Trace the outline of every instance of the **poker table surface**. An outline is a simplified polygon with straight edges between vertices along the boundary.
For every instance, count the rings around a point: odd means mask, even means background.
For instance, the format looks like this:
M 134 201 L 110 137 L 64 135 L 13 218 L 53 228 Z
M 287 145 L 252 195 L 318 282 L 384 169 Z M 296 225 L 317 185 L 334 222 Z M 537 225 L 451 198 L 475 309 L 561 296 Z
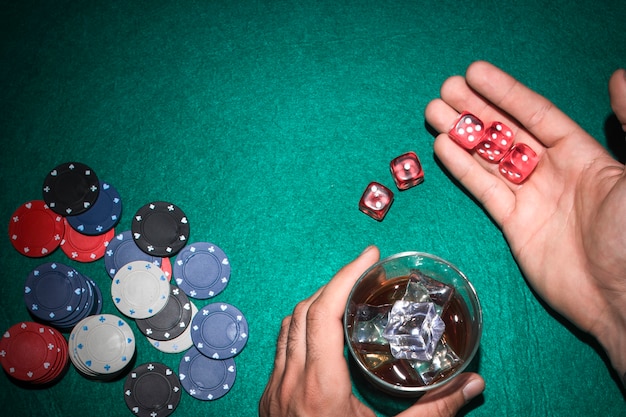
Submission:
M 544 304 L 527 284 L 500 230 L 481 207 L 446 170 L 433 153 L 434 136 L 422 113 L 448 76 L 462 75 L 469 64 L 478 59 L 492 62 L 554 102 L 623 162 L 623 137 L 609 104 L 607 82 L 613 70 L 626 66 L 626 8 L 623 0 L 507 2 L 331 1 L 45 1 L 3 1 L 0 10 L 0 110 L 2 217 L 7 229 L 12 213 L 24 202 L 42 198 L 42 182 L 51 168 L 68 161 L 83 162 L 120 191 L 124 208 L 115 232 L 129 229 L 134 213 L 147 202 L 168 201 L 180 206 L 190 221 L 190 242 L 209 241 L 224 249 L 233 271 L 227 288 L 211 300 L 192 299 L 198 308 L 213 301 L 232 303 L 246 315 L 250 327 L 248 344 L 236 358 L 237 379 L 229 394 L 216 401 L 199 401 L 184 393 L 174 416 L 253 416 L 271 371 L 281 319 L 369 245 L 378 245 L 383 257 L 405 251 L 426 251 L 448 260 L 464 272 L 475 287 L 483 309 L 484 325 L 481 347 L 469 368 L 481 373 L 486 382 L 485 393 L 461 412 L 473 416 L 517 416 L 626 415 L 625 395 L 600 346 Z M 64 378 L 49 388 L 26 388 L 0 374 L 0 405 L 11 416 L 131 415 L 123 399 L 123 379 L 107 382 L 87 380 L 71 366 Z M 104 313 L 119 314 L 110 297 L 110 281 L 101 259 L 90 263 L 74 262 L 59 249 L 43 258 L 28 258 L 13 249 L 6 230 L 0 245 L 0 328 L 31 319 L 23 301 L 24 279 L 40 263 L 54 261 L 69 264 L 94 280 L 104 292 Z M 389 161 L 410 150 L 417 152 L 425 173 L 424 183 L 403 192 L 396 189 L 389 171 Z M 358 211 L 359 198 L 370 181 L 380 182 L 395 191 L 395 201 L 381 223 Z M 411 402 L 375 393 L 353 372 L 354 392 L 381 416 L 396 414 Z M 182 354 L 165 354 L 153 348 L 134 326 L 137 343 L 136 364 L 157 361 L 177 369 Z

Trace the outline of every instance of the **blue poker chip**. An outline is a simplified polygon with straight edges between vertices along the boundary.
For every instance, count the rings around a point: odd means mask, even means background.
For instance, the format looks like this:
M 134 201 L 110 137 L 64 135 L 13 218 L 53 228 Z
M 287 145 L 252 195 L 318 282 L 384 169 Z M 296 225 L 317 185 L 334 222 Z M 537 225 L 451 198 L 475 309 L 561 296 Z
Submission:
M 67 330 L 71 329 L 83 319 L 91 315 L 95 315 L 100 314 L 102 310 L 103 298 L 101 290 L 95 282 L 90 278 L 79 272 L 78 273 L 78 278 L 82 281 L 80 291 L 81 289 L 82 294 L 80 302 L 76 307 L 71 315 L 64 319 L 51 322 L 56 328 L 63 330 Z
M 221 360 L 233 357 L 239 354 L 246 345 L 248 338 L 248 324 L 246 318 L 240 310 L 231 304 L 223 303 L 211 303 L 200 309 L 193 319 L 191 324 L 192 332 L 192 339 L 195 346 L 203 355 L 216 360 Z
M 230 278 L 231 270 L 229 260 L 223 250 L 212 242 L 195 242 L 184 247 L 177 256 L 173 268 L 173 275 L 177 284 L 188 296 L 198 299 L 208 299 L 222 292 L 228 284 Z
M 112 279 L 120 268 L 131 262 L 138 261 L 145 261 L 150 262 L 161 268 L 162 258 L 147 254 L 137 246 L 133 238 L 131 230 L 127 230 L 117 235 L 109 242 L 104 258 L 106 271 Z
M 85 302 L 84 294 L 87 289 L 87 284 L 78 271 L 71 267 L 57 262 L 49 262 L 40 265 L 31 271 L 26 279 L 24 287 L 24 300 L 29 311 L 34 317 L 51 324 L 61 323 L 77 314 L 76 311 L 81 309 Z
M 72 228 L 85 235 L 100 235 L 112 229 L 118 223 L 121 216 L 122 208 L 122 201 L 119 192 L 108 182 L 99 181 L 100 191 L 96 200 L 89 210 L 77 215 L 67 217 L 68 222 Z
M 209 401 L 215 400 L 220 398 L 227 394 L 231 389 L 236 379 L 236 367 L 234 359 L 216 360 L 206 357 L 199 351 L 193 347 L 185 353 L 180 362 L 179 367 L 179 379 L 185 391 L 193 397 L 200 400 Z

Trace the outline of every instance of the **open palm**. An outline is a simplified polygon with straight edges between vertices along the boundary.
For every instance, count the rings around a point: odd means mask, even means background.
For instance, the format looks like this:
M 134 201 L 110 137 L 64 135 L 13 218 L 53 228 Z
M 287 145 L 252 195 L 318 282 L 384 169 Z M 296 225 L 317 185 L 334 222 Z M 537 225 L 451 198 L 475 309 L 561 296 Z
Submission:
M 483 205 L 502 230 L 520 267 L 531 285 L 545 301 L 580 328 L 594 335 L 602 343 L 621 375 L 626 369 L 626 251 L 626 217 L 622 215 L 626 206 L 626 177 L 624 166 L 611 157 L 599 143 L 545 98 L 532 91 L 501 70 L 485 62 L 476 62 L 469 67 L 465 77 L 452 77 L 443 84 L 440 99 L 433 100 L 426 109 L 426 120 L 441 133 L 435 141 L 435 152 L 446 167 Z M 499 175 L 496 164 L 491 164 L 459 147 L 446 134 L 462 110 L 470 111 L 486 123 L 497 120 L 503 122 L 513 129 L 516 142 L 524 142 L 534 149 L 541 158 L 534 173 L 521 185 L 512 184 Z

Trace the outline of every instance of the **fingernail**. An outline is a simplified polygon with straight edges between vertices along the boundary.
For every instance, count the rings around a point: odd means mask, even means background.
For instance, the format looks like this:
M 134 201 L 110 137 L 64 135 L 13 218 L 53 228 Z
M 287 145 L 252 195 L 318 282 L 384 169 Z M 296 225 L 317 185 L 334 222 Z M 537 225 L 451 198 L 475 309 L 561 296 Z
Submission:
M 462 392 L 466 403 L 470 401 L 474 398 L 482 393 L 484 389 L 484 382 L 479 379 L 472 380 L 464 387 Z
M 361 253 L 360 256 L 364 255 L 366 253 L 372 249 L 373 247 L 373 245 L 369 245 L 371 246 L 367 246 Z

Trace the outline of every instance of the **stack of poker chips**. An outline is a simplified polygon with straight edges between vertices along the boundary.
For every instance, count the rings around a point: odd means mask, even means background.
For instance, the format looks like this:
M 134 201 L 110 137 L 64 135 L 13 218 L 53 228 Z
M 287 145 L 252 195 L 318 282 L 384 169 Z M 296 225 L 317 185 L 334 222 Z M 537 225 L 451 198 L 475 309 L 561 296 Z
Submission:
M 68 361 L 68 344 L 61 333 L 48 325 L 32 322 L 21 322 L 13 325 L 6 331 L 0 340 L 0 363 L 6 374 L 18 381 L 25 383 L 39 386 L 53 383 L 62 377 L 67 369 Z
M 100 314 L 83 318 L 72 330 L 69 336 L 69 358 L 78 372 L 87 378 L 102 380 L 112 380 L 125 373 L 133 362 L 136 350 L 134 333 L 126 321 L 116 315 L 106 314 Z
M 41 264 L 30 272 L 26 279 L 24 287 L 24 300 L 29 313 L 37 320 L 43 322 L 63 331 L 69 330 L 86 317 L 101 312 L 103 299 L 101 290 L 93 280 L 71 267 L 58 262 L 49 262 Z

